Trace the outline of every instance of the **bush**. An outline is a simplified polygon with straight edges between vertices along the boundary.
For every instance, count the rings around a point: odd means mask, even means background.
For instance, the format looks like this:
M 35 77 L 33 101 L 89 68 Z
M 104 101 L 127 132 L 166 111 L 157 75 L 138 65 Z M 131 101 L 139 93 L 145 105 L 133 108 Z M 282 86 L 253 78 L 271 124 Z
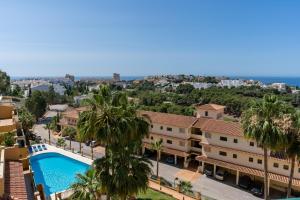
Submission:
M 1 139 L 0 137 L 1 144 L 7 147 L 10 147 L 14 145 L 15 144 L 15 140 L 14 138 L 15 134 L 13 133 L 6 133 L 4 134 L 3 135 Z

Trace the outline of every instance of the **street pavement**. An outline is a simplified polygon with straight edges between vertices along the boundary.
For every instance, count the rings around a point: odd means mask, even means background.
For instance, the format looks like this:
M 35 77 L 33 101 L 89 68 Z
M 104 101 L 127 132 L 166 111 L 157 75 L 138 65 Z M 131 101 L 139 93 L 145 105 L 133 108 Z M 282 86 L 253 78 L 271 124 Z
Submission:
M 169 182 L 173 184 L 176 177 L 180 179 L 176 183 L 181 180 L 191 181 L 194 190 L 199 192 L 203 195 L 209 197 L 213 199 L 224 200 L 236 200 L 240 199 L 247 200 L 259 200 L 260 198 L 255 197 L 250 193 L 234 186 L 216 180 L 208 177 L 199 173 L 183 169 L 160 162 L 159 167 L 159 175 L 164 178 Z M 48 130 L 45 129 L 45 122 L 36 124 L 33 129 L 35 134 L 41 136 L 44 141 L 44 139 L 48 140 Z M 105 154 L 105 149 L 99 146 L 94 148 L 94 159 L 103 157 Z M 90 157 L 91 153 L 91 147 L 87 146 L 82 142 L 82 149 L 85 155 Z M 79 143 L 72 140 L 71 145 L 75 152 L 79 152 Z M 156 173 L 156 160 L 150 160 L 152 163 L 152 170 L 155 175 Z M 47 112 L 46 117 L 50 118 L 57 115 L 55 112 Z M 57 143 L 57 137 L 54 137 L 51 133 L 51 143 Z M 66 140 L 67 147 L 65 148 L 68 149 L 69 147 L 69 142 L 70 141 Z

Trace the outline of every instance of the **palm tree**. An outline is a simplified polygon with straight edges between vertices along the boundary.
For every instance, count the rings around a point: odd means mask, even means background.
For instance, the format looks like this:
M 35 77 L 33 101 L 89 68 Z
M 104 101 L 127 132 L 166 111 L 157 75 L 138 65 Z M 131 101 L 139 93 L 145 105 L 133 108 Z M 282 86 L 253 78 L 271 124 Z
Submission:
M 30 130 L 33 126 L 35 122 L 35 119 L 33 115 L 24 107 L 22 107 L 22 108 L 18 110 L 18 119 L 19 121 L 24 134 L 25 134 L 26 142 L 27 146 L 29 143 L 29 128 Z
M 129 197 L 136 195 L 141 192 L 145 192 L 148 187 L 148 178 L 151 173 L 151 162 L 147 159 L 143 157 L 138 157 L 133 154 L 133 149 L 127 148 L 128 149 L 114 151 L 114 153 L 110 152 L 110 156 L 95 160 L 94 164 L 96 168 L 100 175 L 100 179 L 102 180 L 106 190 L 111 194 L 118 199 L 125 200 Z M 108 164 L 113 173 L 107 173 L 106 170 Z
M 57 142 L 57 146 L 60 147 L 61 147 L 65 148 L 66 144 L 65 141 L 66 140 L 62 138 L 58 138 Z
M 143 118 L 138 116 L 136 111 L 136 107 L 127 101 L 127 97 L 124 93 L 118 92 L 112 93 L 107 86 L 101 86 L 99 93 L 93 94 L 93 98 L 89 99 L 85 102 L 89 109 L 89 110 L 80 114 L 79 120 L 77 126 L 79 130 L 85 137 L 85 139 L 95 139 L 105 145 L 105 156 L 106 164 L 100 172 L 100 178 L 111 177 L 109 176 L 115 177 L 123 169 L 124 174 L 133 172 L 124 170 L 131 165 L 125 166 L 129 161 L 132 154 L 134 154 L 140 146 L 142 142 L 142 138 L 148 134 L 149 129 L 149 125 Z M 106 183 L 108 199 L 110 198 L 111 194 L 117 194 L 120 198 L 124 198 L 124 194 L 129 195 L 133 189 L 133 188 L 124 187 L 127 192 L 112 184 L 107 184 L 112 180 L 107 181 L 100 179 L 105 183 Z M 144 187 L 142 183 L 136 185 L 132 184 L 132 187 L 136 187 L 137 190 Z M 116 163 L 119 163 L 119 168 L 115 167 Z M 141 160 L 135 160 L 135 162 L 141 162 Z M 116 158 L 117 155 L 123 157 L 119 158 Z M 135 180 L 138 181 L 145 181 L 144 180 Z M 131 152 L 129 153 L 123 154 L 126 152 Z M 131 177 L 129 173 L 127 176 Z
M 49 146 L 50 144 L 51 140 L 50 142 L 51 137 L 51 133 L 52 127 L 53 129 L 52 123 L 47 123 L 44 128 L 48 130 L 48 142 Z
M 155 160 L 157 160 L 156 165 L 156 175 L 158 179 L 159 175 L 159 163 L 161 151 L 163 147 L 163 140 L 161 139 L 159 140 L 158 140 L 151 144 L 151 147 L 153 151 L 154 149 L 157 153 L 157 157 L 156 155 L 157 159 Z
M 281 116 L 284 105 L 282 102 L 278 100 L 276 96 L 265 95 L 262 101 L 253 102 L 250 108 L 243 113 L 242 118 L 242 123 L 245 137 L 251 139 L 255 140 L 259 146 L 263 147 L 264 157 L 264 198 L 268 200 L 268 150 L 273 149 L 271 150 L 277 149 L 279 145 L 283 143 L 284 138 L 282 133 L 277 123 L 276 123 Z
M 77 132 L 75 128 L 70 126 L 69 126 L 63 129 L 63 136 L 68 136 L 69 138 L 69 145 L 71 151 L 71 144 L 72 140 L 76 137 Z
M 181 193 L 185 194 L 189 194 L 193 192 L 192 189 L 193 186 L 192 185 L 190 181 L 180 181 L 179 186 L 178 184 Z
M 101 183 L 96 172 L 97 171 L 93 169 L 89 169 L 84 175 L 82 174 L 77 174 L 75 183 L 71 185 L 70 190 L 71 188 L 74 192 L 71 197 L 72 200 L 83 200 L 81 199 L 88 200 L 101 200 L 101 195 L 104 191 Z
M 284 145 L 285 151 L 285 152 L 287 156 L 291 162 L 291 166 L 290 171 L 288 186 L 287 194 L 287 198 L 291 197 L 292 182 L 294 174 L 295 165 L 297 157 L 300 156 L 300 113 L 295 111 L 295 109 L 293 109 L 287 114 L 282 115 L 282 119 L 281 119 L 279 124 L 282 131 L 286 133 L 286 140 Z

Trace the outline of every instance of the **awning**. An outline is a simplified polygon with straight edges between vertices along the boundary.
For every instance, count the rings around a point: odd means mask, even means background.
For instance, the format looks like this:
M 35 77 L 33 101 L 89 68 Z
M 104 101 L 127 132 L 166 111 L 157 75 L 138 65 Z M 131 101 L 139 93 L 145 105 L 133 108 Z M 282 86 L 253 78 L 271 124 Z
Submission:
M 201 155 L 196 158 L 197 160 L 207 162 L 211 164 L 215 164 L 219 166 L 231 169 L 236 170 L 240 172 L 261 177 L 264 177 L 264 171 L 252 168 L 239 165 L 210 158 L 208 158 L 205 156 Z M 273 173 L 269 172 L 268 174 L 270 179 L 271 180 L 283 183 L 288 184 L 289 177 Z M 293 186 L 300 186 L 300 180 L 294 178 L 292 182 Z

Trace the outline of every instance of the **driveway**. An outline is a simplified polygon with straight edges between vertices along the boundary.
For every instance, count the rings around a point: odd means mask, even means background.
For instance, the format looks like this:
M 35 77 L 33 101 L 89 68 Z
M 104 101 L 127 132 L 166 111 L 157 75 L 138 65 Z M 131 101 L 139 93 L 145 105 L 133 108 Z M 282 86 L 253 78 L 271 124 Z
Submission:
M 203 195 L 214 199 L 223 200 L 235 200 L 239 199 L 248 200 L 262 200 L 259 198 L 254 196 L 250 193 L 239 188 L 223 183 L 211 178 L 206 177 L 206 176 L 199 173 L 188 170 L 175 167 L 164 163 L 160 163 L 159 168 L 159 175 L 164 178 L 168 181 L 173 184 L 176 177 L 180 180 L 191 181 L 194 190 L 199 192 Z M 152 160 L 151 161 L 153 165 L 152 168 L 154 174 L 156 174 L 156 161 Z

